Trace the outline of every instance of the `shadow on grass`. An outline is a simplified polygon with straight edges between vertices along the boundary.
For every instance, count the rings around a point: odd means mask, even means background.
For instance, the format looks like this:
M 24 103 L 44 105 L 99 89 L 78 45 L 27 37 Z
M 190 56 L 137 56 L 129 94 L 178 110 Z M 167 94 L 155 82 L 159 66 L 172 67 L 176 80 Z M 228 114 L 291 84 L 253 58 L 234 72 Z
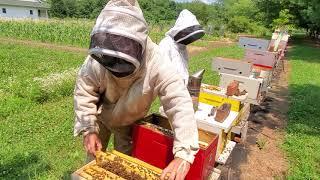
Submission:
M 70 171 L 66 171 L 63 175 L 62 179 L 65 180 L 71 180 L 71 176 L 73 172 L 74 171 L 68 170 Z
M 320 63 L 319 56 L 320 58 L 320 45 L 315 41 L 311 39 L 306 39 L 306 38 L 302 36 L 299 36 L 292 39 L 292 40 L 294 43 L 295 44 L 290 47 L 290 50 L 288 54 L 289 59 L 292 60 L 301 60 L 313 63 Z
M 319 97 L 320 90 L 320 86 L 309 84 L 303 84 L 301 85 L 293 84 L 289 86 L 290 92 L 290 107 L 288 115 L 288 122 L 286 138 L 284 144 L 290 163 L 289 175 L 290 179 L 320 179 L 320 163 L 320 156 L 319 152 L 320 146 L 319 140 L 320 140 L 320 95 Z
M 19 154 L 13 157 L 11 162 L 8 162 L 4 164 L 0 164 L 0 179 L 33 179 L 39 175 L 51 169 L 50 166 L 39 157 L 38 153 L 34 152 L 27 155 L 23 154 Z
M 320 106 L 320 86 L 312 85 L 313 84 L 295 85 L 294 84 L 289 86 L 290 98 L 291 96 L 290 103 L 290 109 L 288 114 L 289 118 L 288 123 L 288 133 L 299 133 L 304 135 L 320 137 L 320 110 L 319 112 Z

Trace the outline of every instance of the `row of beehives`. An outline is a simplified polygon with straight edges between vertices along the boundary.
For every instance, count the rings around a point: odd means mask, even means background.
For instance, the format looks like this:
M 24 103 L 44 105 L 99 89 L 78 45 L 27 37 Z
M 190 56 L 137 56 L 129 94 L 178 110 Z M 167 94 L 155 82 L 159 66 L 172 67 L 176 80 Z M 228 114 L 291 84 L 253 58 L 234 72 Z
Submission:
M 222 58 L 214 58 L 212 65 L 213 70 L 219 72 L 221 78 L 219 86 L 215 86 L 206 84 L 202 84 L 199 96 L 199 102 L 195 112 L 199 133 L 199 141 L 200 149 L 191 168 L 186 180 L 194 180 L 211 179 L 211 174 L 219 174 L 216 168 L 218 164 L 225 164 L 237 142 L 245 141 L 248 124 L 247 120 L 250 112 L 250 104 L 260 104 L 263 100 L 273 77 L 273 72 L 284 55 L 289 36 L 286 33 L 278 32 L 273 35 L 272 41 L 252 38 L 240 38 L 239 45 L 246 48 L 246 55 L 244 60 L 237 60 Z M 173 145 L 173 134 L 166 118 L 156 115 L 152 115 L 145 119 L 148 123 L 141 124 L 136 126 L 133 133 L 134 141 L 133 156 L 161 169 L 167 166 L 169 162 L 173 159 L 172 149 Z M 228 104 L 230 109 L 226 113 L 222 107 L 224 104 Z M 234 81 L 238 82 L 236 88 L 230 87 Z
M 236 143 L 245 140 L 248 126 L 247 118 L 250 112 L 250 104 L 258 105 L 265 99 L 272 80 L 274 79 L 274 75 L 282 61 L 286 51 L 289 35 L 285 32 L 274 32 L 271 40 L 244 37 L 240 37 L 239 42 L 239 46 L 245 48 L 245 54 L 244 58 L 240 60 L 218 57 L 213 59 L 212 65 L 212 69 L 220 74 L 220 80 L 219 87 L 203 84 L 199 99 L 199 109 L 196 113 L 198 128 L 215 133 L 219 135 L 218 147 L 216 159 L 218 163 L 224 164 L 229 156 Z M 214 121 L 214 117 L 208 117 L 207 114 L 211 108 L 219 108 L 223 104 L 231 104 L 230 111 L 223 122 Z
M 263 101 L 273 76 L 273 72 L 284 55 L 289 36 L 285 33 L 275 32 L 271 41 L 252 38 L 240 37 L 239 46 L 246 48 L 246 54 L 244 60 L 238 60 L 222 58 L 214 58 L 212 65 L 213 70 L 219 72 L 221 78 L 219 87 L 211 85 L 202 84 L 199 98 L 199 104 L 195 115 L 197 122 L 199 133 L 199 141 L 200 149 L 190 170 L 186 178 L 188 180 L 195 180 L 214 179 L 219 176 L 219 170 L 216 169 L 217 164 L 224 164 L 227 160 L 236 144 L 236 142 L 240 142 L 245 140 L 248 124 L 247 119 L 250 112 L 250 104 L 258 104 Z M 174 157 L 172 153 L 173 143 L 173 133 L 168 119 L 159 115 L 154 114 L 145 118 L 143 123 L 135 124 L 133 132 L 133 158 L 121 154 L 115 151 L 108 152 L 101 161 L 101 156 L 97 157 L 97 162 L 92 162 L 79 170 L 74 175 L 75 179 L 158 179 L 162 169 L 166 167 Z M 228 104 L 230 108 L 228 112 L 219 109 L 223 104 Z M 224 118 L 217 121 L 216 117 L 219 110 L 221 111 Z
M 287 45 L 289 39 L 289 35 L 284 32 L 274 32 L 271 40 L 258 39 L 256 38 L 240 37 L 238 45 L 245 48 L 245 56 L 243 59 L 239 60 L 223 58 L 214 58 L 212 65 L 213 70 L 219 72 L 220 76 L 220 82 L 219 87 L 227 89 L 228 85 L 233 81 L 238 81 L 240 90 L 241 91 L 245 90 L 248 94 L 248 96 L 245 101 L 252 104 L 260 104 L 267 92 L 274 75 L 276 69 L 281 63 L 286 51 Z

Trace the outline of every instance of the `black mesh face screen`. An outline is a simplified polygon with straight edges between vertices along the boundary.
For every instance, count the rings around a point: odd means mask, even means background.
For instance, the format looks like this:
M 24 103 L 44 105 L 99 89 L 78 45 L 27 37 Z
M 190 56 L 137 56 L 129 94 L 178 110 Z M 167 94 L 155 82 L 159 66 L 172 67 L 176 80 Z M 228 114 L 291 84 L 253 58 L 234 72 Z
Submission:
M 203 30 L 202 26 L 198 25 L 194 26 L 192 26 L 182 30 L 176 35 L 175 35 L 174 39 L 175 41 L 179 41 L 180 39 L 184 38 L 190 34 L 196 31 Z
M 179 42 L 180 44 L 187 45 L 192 43 L 202 38 L 205 34 L 204 32 L 200 32 L 198 33 L 197 33 L 191 36 L 184 40 Z
M 129 38 L 121 36 L 105 33 L 96 33 L 91 38 L 90 49 L 96 48 L 101 49 L 111 50 L 116 52 L 120 52 L 132 57 L 141 63 L 142 59 L 142 46 L 137 42 Z M 109 55 L 104 55 L 102 52 L 98 54 L 91 54 L 91 57 L 98 61 L 102 65 L 107 69 L 114 75 L 117 77 L 125 77 L 133 74 L 136 68 L 133 64 L 123 59 Z
M 103 66 L 107 69 L 114 75 L 119 78 L 128 76 L 134 73 L 135 69 L 136 69 L 134 65 L 131 63 L 125 60 L 118 58 L 110 56 L 105 55 L 99 56 L 95 55 L 91 55 L 93 59 L 94 58 L 96 60 Z
M 142 48 L 141 44 L 136 41 L 129 38 L 117 35 L 105 33 L 96 33 L 91 37 L 90 48 L 90 49 L 95 48 L 107 49 L 123 53 L 132 57 L 140 61 L 142 60 Z

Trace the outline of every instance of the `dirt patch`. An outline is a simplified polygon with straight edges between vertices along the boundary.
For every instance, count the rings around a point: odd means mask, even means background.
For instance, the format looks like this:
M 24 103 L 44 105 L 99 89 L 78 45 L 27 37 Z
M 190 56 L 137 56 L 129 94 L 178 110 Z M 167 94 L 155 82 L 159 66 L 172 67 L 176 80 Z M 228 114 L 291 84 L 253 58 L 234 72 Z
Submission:
M 191 46 L 192 45 L 187 46 L 188 53 L 190 57 L 195 56 L 201 53 L 202 52 L 207 51 L 214 48 L 224 47 L 233 45 L 236 43 L 232 41 L 208 41 L 208 45 L 207 47 Z
M 228 160 L 226 165 L 222 167 L 222 179 L 273 179 L 271 178 L 285 179 L 288 167 L 288 163 L 285 155 L 280 146 L 282 144 L 284 137 L 284 128 L 286 127 L 288 107 L 288 80 L 290 72 L 289 64 L 285 59 L 278 69 L 277 76 L 272 84 L 271 88 L 268 93 L 268 97 L 265 102 L 260 105 L 262 106 L 252 106 L 249 121 L 249 128 L 246 142 L 237 145 L 231 156 Z
M 84 48 L 73 47 L 71 46 L 60 45 L 48 43 L 44 43 L 35 41 L 25 40 L 20 40 L 12 38 L 6 38 L 0 37 L 0 41 L 2 42 L 15 43 L 24 45 L 29 46 L 43 48 L 48 48 L 48 49 L 64 51 L 78 53 L 86 54 L 88 51 L 88 49 Z
M 88 50 L 87 48 L 82 48 L 70 46 L 53 44 L 51 43 L 44 43 L 35 41 L 27 40 L 20 40 L 12 38 L 10 38 L 0 37 L 0 41 L 3 42 L 14 43 L 21 44 L 34 47 L 45 48 L 56 50 L 71 52 L 85 54 L 87 54 Z M 231 41 L 209 41 L 208 47 L 188 46 L 187 47 L 188 53 L 190 57 L 200 54 L 202 52 L 207 51 L 213 48 L 223 47 L 231 45 L 235 43 Z
M 205 47 L 191 46 L 187 46 L 188 55 L 191 57 L 192 56 L 198 55 L 200 53 L 208 50 L 210 48 Z
M 229 41 L 211 41 L 210 40 L 209 45 L 211 48 L 225 47 L 229 46 L 237 44 L 235 43 L 237 42 Z
M 228 45 L 229 44 L 237 44 L 238 42 L 238 41 L 231 39 L 227 38 L 223 38 L 225 39 L 222 39 L 218 41 L 207 41 L 210 43 L 219 45 L 220 44 Z

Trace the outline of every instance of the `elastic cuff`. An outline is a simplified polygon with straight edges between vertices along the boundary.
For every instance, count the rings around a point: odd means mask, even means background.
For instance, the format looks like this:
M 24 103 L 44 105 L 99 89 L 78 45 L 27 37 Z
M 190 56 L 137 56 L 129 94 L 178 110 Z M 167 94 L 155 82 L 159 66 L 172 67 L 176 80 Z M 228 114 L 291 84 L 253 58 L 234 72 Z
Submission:
M 195 159 L 194 154 L 193 156 L 190 152 L 189 154 L 186 150 L 181 150 L 177 152 L 176 152 L 174 156 L 179 158 L 183 159 L 192 164 L 194 161 L 194 157 Z
M 99 131 L 99 128 L 97 127 L 91 127 L 86 129 L 82 132 L 83 137 L 84 136 L 85 136 L 91 133 L 97 133 L 98 135 Z

